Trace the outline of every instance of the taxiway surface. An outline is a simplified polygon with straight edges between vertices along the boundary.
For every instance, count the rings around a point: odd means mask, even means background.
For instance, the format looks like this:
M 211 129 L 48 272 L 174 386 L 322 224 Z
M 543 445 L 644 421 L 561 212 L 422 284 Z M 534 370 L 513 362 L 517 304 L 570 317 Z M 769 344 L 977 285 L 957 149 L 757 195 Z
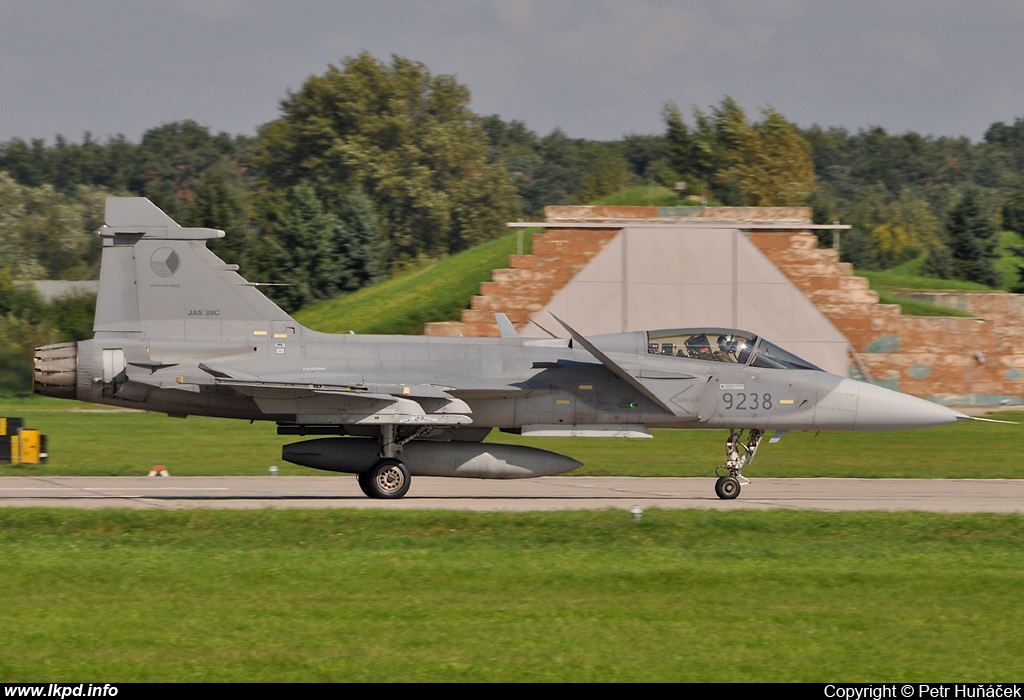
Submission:
M 177 510 L 195 508 L 347 508 L 446 509 L 484 511 L 538 511 L 576 509 L 690 508 L 709 509 L 802 509 L 826 511 L 878 510 L 901 511 L 1024 513 L 1024 480 L 982 479 L 946 480 L 924 479 L 760 478 L 745 486 L 737 500 L 723 501 L 714 496 L 714 478 L 592 477 L 553 477 L 508 481 L 415 477 L 408 495 L 401 500 L 377 500 L 364 497 L 353 476 L 180 477 L 36 477 L 0 477 L 0 507 L 132 508 Z

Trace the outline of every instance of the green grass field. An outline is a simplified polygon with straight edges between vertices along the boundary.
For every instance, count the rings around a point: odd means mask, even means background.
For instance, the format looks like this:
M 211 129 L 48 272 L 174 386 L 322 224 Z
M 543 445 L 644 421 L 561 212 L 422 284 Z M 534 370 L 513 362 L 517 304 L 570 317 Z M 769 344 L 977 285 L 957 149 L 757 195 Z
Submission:
M 497 513 L 329 510 L 148 512 L 0 509 L 0 583 L 5 597 L 0 622 L 0 682 L 251 681 L 741 681 L 1013 681 L 1024 674 L 1019 648 L 1020 616 L 1014 601 L 1023 584 L 1024 518 L 1016 516 L 789 512 L 647 511 L 638 523 L 625 512 Z

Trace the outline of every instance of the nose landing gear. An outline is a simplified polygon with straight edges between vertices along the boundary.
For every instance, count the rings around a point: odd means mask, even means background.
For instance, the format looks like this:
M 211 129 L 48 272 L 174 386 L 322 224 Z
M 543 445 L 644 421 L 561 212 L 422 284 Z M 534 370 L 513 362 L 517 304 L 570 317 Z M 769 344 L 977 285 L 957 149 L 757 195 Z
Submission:
M 715 470 L 719 477 L 715 486 L 716 495 L 721 499 L 726 500 L 734 499 L 740 494 L 741 486 L 750 483 L 741 473 L 742 468 L 752 462 L 765 431 L 757 429 L 749 430 L 746 442 L 740 441 L 744 429 L 731 429 L 726 445 L 727 461 Z

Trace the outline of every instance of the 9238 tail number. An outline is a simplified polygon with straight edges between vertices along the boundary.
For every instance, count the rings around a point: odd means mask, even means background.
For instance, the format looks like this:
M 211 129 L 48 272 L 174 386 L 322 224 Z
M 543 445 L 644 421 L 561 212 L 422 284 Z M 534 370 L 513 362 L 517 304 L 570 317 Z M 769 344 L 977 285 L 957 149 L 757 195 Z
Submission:
M 722 402 L 726 410 L 771 410 L 775 405 L 771 393 L 745 392 L 726 392 L 722 394 Z

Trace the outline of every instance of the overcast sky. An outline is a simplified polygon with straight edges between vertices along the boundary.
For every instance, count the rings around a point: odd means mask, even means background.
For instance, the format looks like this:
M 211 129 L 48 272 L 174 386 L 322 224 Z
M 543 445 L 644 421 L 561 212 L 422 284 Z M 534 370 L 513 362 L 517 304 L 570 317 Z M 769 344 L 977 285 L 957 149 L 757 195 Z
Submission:
M 148 128 L 190 118 L 217 132 L 255 134 L 257 126 L 278 117 L 278 103 L 307 78 L 364 50 L 384 61 L 393 53 L 422 63 L 434 74 L 452 74 L 471 91 L 474 112 L 521 120 L 540 136 L 560 127 L 568 136 L 610 140 L 629 134 L 662 133 L 661 106 L 675 101 L 690 124 L 693 107 L 706 110 L 731 95 L 754 120 L 769 105 L 803 128 L 815 124 L 857 129 L 880 125 L 890 132 L 980 139 L 989 124 L 1024 117 L 1024 0 L 1003 0 L 404 0 L 0 0 L 0 140 L 65 137 L 78 142 L 87 130 L 100 140 L 119 133 L 136 142 Z

